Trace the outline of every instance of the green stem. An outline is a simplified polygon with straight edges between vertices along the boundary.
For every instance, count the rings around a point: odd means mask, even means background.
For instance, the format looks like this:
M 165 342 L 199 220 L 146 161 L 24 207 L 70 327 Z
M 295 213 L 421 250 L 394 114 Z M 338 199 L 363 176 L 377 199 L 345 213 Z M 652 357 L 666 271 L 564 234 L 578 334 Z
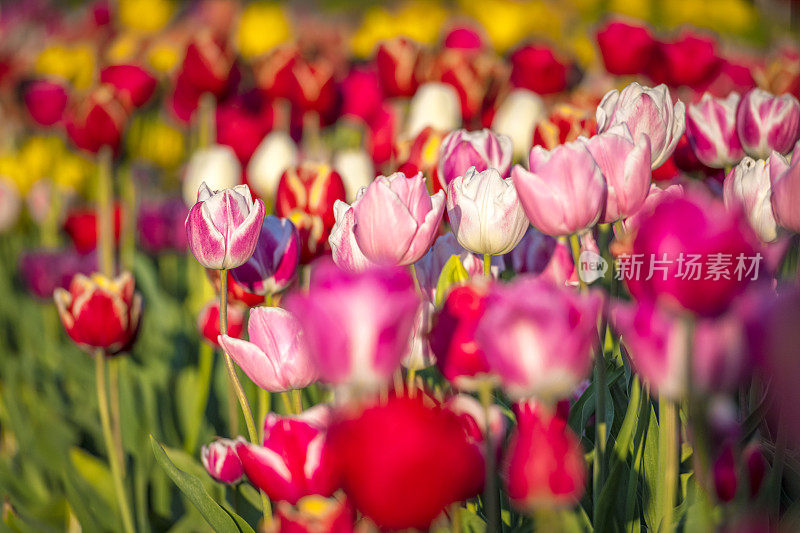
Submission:
M 125 478 L 126 472 L 121 427 L 121 414 L 120 409 L 119 386 L 120 366 L 123 361 L 119 358 L 112 358 L 108 363 L 109 385 L 109 397 L 111 421 L 112 433 L 114 438 L 115 450 L 119 460 L 121 475 Z
M 129 270 L 133 269 L 135 257 L 136 243 L 136 193 L 132 170 L 129 166 L 121 172 L 121 193 L 124 207 L 123 211 L 124 217 L 122 228 L 120 259 L 123 270 Z
M 99 348 L 95 353 L 96 373 L 96 384 L 102 429 L 105 445 L 107 452 L 119 509 L 125 533 L 133 533 L 134 529 L 132 517 L 123 482 L 119 459 L 115 451 L 110 419 L 107 389 L 106 385 L 105 352 Z
M 645 389 L 640 395 L 639 404 L 639 410 L 636 433 L 634 439 L 634 454 L 632 466 L 629 472 L 625 504 L 625 519 L 627 520 L 626 533 L 634 533 L 635 522 L 632 518 L 634 513 L 637 499 L 639 477 L 642 467 L 643 452 L 645 445 L 645 440 L 650 419 L 650 412 L 651 406 L 649 398 L 649 389 Z
M 484 254 L 483 259 L 483 266 L 484 276 L 488 279 L 492 279 L 491 270 L 491 254 Z
M 409 271 L 411 275 L 414 285 L 417 294 L 421 294 L 421 289 L 416 272 L 415 265 L 410 263 L 409 267 Z
M 198 148 L 202 149 L 210 146 L 216 142 L 215 106 L 215 96 L 211 93 L 205 92 L 200 97 L 198 112 Z
M 211 386 L 214 355 L 214 350 L 212 346 L 205 342 L 200 342 L 197 382 L 197 393 L 194 406 L 194 413 L 184 446 L 186 453 L 194 453 L 197 445 L 199 434 L 210 393 Z
M 493 403 L 492 392 L 492 385 L 490 381 L 484 380 L 479 387 L 479 396 L 483 411 L 485 430 L 484 440 L 486 447 L 486 454 L 485 463 L 486 469 L 484 495 L 484 504 L 487 521 L 487 533 L 496 533 L 502 531 L 495 463 L 495 450 L 491 436 L 490 419 L 490 409 Z
M 264 435 L 263 432 L 263 423 L 267 415 L 271 408 L 271 395 L 269 391 L 259 388 L 258 391 L 258 422 L 260 423 L 259 428 L 259 434 L 263 442 Z
M 113 155 L 110 146 L 104 146 L 98 154 L 98 172 L 97 176 L 98 204 L 97 231 L 101 273 L 108 278 L 112 278 L 114 274 L 114 246 L 113 191 L 112 175 L 113 171 Z
M 606 372 L 603 345 L 599 346 L 594 358 L 595 388 L 595 453 L 593 459 L 593 495 L 595 516 L 599 509 L 598 502 L 601 490 L 605 482 L 606 476 L 606 458 L 607 432 L 606 409 Z
M 675 531 L 674 516 L 674 509 L 676 500 L 679 464 L 679 420 L 677 403 L 663 396 L 659 397 L 659 465 L 663 469 L 657 493 L 659 500 L 658 509 L 660 513 L 659 519 L 660 525 L 659 531 L 665 533 L 671 533 Z
M 291 389 L 291 395 L 295 414 L 298 415 L 302 414 L 303 410 L 302 402 L 301 393 L 299 389 Z
M 586 285 L 583 279 L 581 278 L 579 270 L 580 263 L 579 259 L 580 255 L 580 242 L 578 234 L 573 234 L 569 236 L 569 240 L 575 269 L 578 274 L 578 280 L 581 291 L 585 291 Z

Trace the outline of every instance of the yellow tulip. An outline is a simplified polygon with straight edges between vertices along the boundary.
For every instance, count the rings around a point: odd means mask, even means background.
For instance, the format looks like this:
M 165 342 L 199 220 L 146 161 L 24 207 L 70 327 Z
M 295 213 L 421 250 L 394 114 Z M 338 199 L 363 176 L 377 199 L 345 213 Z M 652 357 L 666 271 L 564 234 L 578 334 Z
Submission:
M 284 7 L 278 4 L 265 2 L 257 2 L 247 5 L 241 15 L 237 35 L 237 45 L 242 56 L 249 59 L 263 54 L 291 38 L 291 24 Z
M 122 26 L 130 30 L 145 33 L 154 33 L 165 27 L 169 22 L 173 15 L 175 8 L 174 3 L 170 0 L 118 0 L 118 13 L 119 21 Z

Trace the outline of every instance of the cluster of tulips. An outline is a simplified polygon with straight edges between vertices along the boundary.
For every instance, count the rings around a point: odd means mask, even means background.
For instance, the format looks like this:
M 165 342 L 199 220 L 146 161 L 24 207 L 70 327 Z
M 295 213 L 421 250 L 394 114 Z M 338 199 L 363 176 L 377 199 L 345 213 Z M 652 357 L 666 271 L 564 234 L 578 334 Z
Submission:
M 0 254 L 14 263 L 0 289 L 2 329 L 9 332 L 8 349 L 0 353 L 0 482 L 4 523 L 15 531 L 50 531 L 67 521 L 69 530 L 334 532 L 399 531 L 793 531 L 800 526 L 800 418 L 792 409 L 800 394 L 800 50 L 789 46 L 767 52 L 746 51 L 697 29 L 658 32 L 629 18 L 594 20 L 591 59 L 534 40 L 513 42 L 491 22 L 492 11 L 528 16 L 547 8 L 543 2 L 490 2 L 480 16 L 468 1 L 451 21 L 438 4 L 406 4 L 392 11 L 372 7 L 358 28 L 273 3 L 202 0 L 177 13 L 169 0 L 93 2 L 51 21 L 46 2 L 0 10 L 0 31 L 13 36 L 11 49 L 0 44 L 0 105 L 9 142 L 0 147 Z M 55 404 L 86 403 L 85 387 L 97 392 L 89 410 L 52 433 L 70 449 L 26 452 L 28 429 L 20 419 L 59 418 L 27 406 L 38 394 Z M 69 343 L 51 329 L 53 301 Z M 33 465 L 49 454 L 64 458 L 39 472 Z M 62 364 L 81 368 L 88 360 L 95 367 L 72 374 L 58 374 Z M 31 311 L 43 333 L 18 326 Z M 32 44 L 31 29 L 47 33 L 48 45 Z M 30 373 L 16 360 L 45 357 Z M 50 490 L 64 496 L 41 504 Z

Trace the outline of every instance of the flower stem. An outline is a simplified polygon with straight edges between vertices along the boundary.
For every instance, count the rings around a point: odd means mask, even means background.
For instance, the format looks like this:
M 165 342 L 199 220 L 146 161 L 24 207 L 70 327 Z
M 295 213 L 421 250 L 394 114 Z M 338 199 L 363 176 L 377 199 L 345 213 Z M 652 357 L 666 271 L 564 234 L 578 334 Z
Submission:
M 485 421 L 485 432 L 484 441 L 486 445 L 486 454 L 485 463 L 486 469 L 484 491 L 484 505 L 487 521 L 487 533 L 496 533 L 502 531 L 499 504 L 499 496 L 497 486 L 495 459 L 495 452 L 491 436 L 490 421 L 490 408 L 493 402 L 492 395 L 492 385 L 490 381 L 484 380 L 479 387 L 479 394 L 480 402 L 483 408 L 483 413 Z
M 214 354 L 213 348 L 207 342 L 201 342 L 200 346 L 197 379 L 197 393 L 194 406 L 195 410 L 193 419 L 184 444 L 184 448 L 187 453 L 193 453 L 196 448 L 203 417 L 207 404 L 210 393 Z
M 675 532 L 674 511 L 677 490 L 679 463 L 678 451 L 679 443 L 679 420 L 677 404 L 668 398 L 661 396 L 659 400 L 659 465 L 663 469 L 657 493 L 659 500 L 657 507 L 659 511 L 660 532 L 669 533 Z
M 409 368 L 407 372 L 407 387 L 409 396 L 413 398 L 416 394 L 416 370 L 413 368 Z
M 113 358 L 108 363 L 109 385 L 109 397 L 111 421 L 112 433 L 114 438 L 115 452 L 117 454 L 120 466 L 120 471 L 123 478 L 127 475 L 124 461 L 124 454 L 121 427 L 121 418 L 119 392 L 119 378 L 121 371 L 120 367 L 122 360 L 118 358 Z
M 259 428 L 259 434 L 262 441 L 264 437 L 263 430 L 263 424 L 267 414 L 271 408 L 271 392 L 260 388 L 258 390 L 258 417 L 257 421 L 260 423 Z
M 123 482 L 120 462 L 114 446 L 114 441 L 111 428 L 106 380 L 105 353 L 102 349 L 98 349 L 95 353 L 96 384 L 102 429 L 118 505 L 125 533 L 133 533 L 134 529 L 132 517 Z
M 136 246 L 136 192 L 132 169 L 129 166 L 120 172 L 121 182 L 121 195 L 124 208 L 123 212 L 124 216 L 122 227 L 120 259 L 123 270 L 132 270 L 134 265 Z
M 300 415 L 303 411 L 301 393 L 300 389 L 292 389 L 291 392 L 291 397 L 292 397 L 295 414 Z
M 580 267 L 580 242 L 578 234 L 571 234 L 569 238 L 574 265 L 577 275 L 578 280 L 581 291 L 585 291 L 586 285 L 580 274 L 579 265 Z
M 483 259 L 483 265 L 484 275 L 487 279 L 491 279 L 492 275 L 491 274 L 491 254 L 484 254 Z
M 112 175 L 113 171 L 113 155 L 110 146 L 104 146 L 98 154 L 98 172 L 97 177 L 98 203 L 97 230 L 101 274 L 109 278 L 114 276 L 114 242 L 113 193 Z
M 605 482 L 606 476 L 606 454 L 607 432 L 606 407 L 606 374 L 604 350 L 601 342 L 598 348 L 595 357 L 594 377 L 595 381 L 595 451 L 593 459 L 593 495 L 595 512 L 599 510 L 598 502 L 601 490 Z

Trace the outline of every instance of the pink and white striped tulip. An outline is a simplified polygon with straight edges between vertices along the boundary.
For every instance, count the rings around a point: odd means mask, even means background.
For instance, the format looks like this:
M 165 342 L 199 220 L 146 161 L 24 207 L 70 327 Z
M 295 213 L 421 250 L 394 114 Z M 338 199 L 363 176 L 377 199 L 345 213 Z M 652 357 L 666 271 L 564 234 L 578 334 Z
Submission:
M 389 176 L 378 176 L 353 205 L 354 227 L 354 234 L 359 247 L 367 259 L 379 264 L 404 266 L 416 262 L 427 252 L 436 237 L 444 209 L 444 191 L 440 191 L 429 197 L 425 179 L 421 172 L 415 176 L 408 178 L 400 171 Z
M 686 135 L 696 157 L 705 165 L 714 168 L 725 168 L 737 164 L 744 156 L 744 151 L 737 130 L 737 109 L 741 98 L 739 93 L 733 92 L 725 98 L 715 98 L 709 93 L 704 93 L 699 103 L 689 105 L 686 115 Z
M 466 250 L 480 254 L 500 255 L 510 251 L 519 243 L 530 224 L 520 204 L 512 179 L 503 179 L 498 171 L 493 167 L 478 173 L 474 167 L 470 167 L 465 175 L 456 177 L 447 186 L 447 210 L 452 230 L 458 241 Z
M 246 185 L 238 185 L 232 188 L 214 192 L 203 182 L 197 194 L 197 201 L 191 209 L 185 223 L 189 245 L 193 254 L 204 267 L 219 270 L 235 268 L 245 263 L 254 253 L 259 237 L 265 210 L 263 202 L 259 199 L 254 202 L 249 189 Z
M 470 167 L 475 167 L 476 171 L 481 172 L 491 168 L 496 169 L 503 178 L 507 177 L 510 171 L 513 152 L 512 140 L 505 135 L 497 134 L 488 129 L 471 132 L 463 129 L 459 129 L 448 134 L 443 141 L 440 150 L 437 176 L 443 188 L 447 188 L 448 184 L 459 176 L 464 176 Z
M 210 476 L 221 483 L 230 484 L 235 484 L 239 482 L 244 475 L 242 463 L 237 454 L 236 449 L 237 444 L 236 440 L 220 438 L 209 444 L 201 447 L 201 460 L 203 465 Z
M 511 175 L 518 197 L 526 215 L 535 228 L 543 233 L 553 236 L 561 236 L 580 232 L 594 225 L 598 221 L 605 206 L 607 193 L 605 181 L 600 168 L 584 144 L 580 142 L 572 142 L 558 146 L 549 152 L 538 146 L 532 149 L 529 156 L 529 171 L 517 164 L 513 169 Z
M 338 199 L 334 204 L 334 215 L 336 221 L 331 231 L 328 241 L 331 248 L 334 263 L 341 268 L 353 272 L 360 271 L 374 265 L 363 253 L 359 247 L 354 232 L 355 219 L 354 208 L 367 189 L 362 187 L 356 194 L 356 198 L 351 206 Z
M 723 197 L 726 208 L 741 207 L 746 215 L 749 223 L 762 242 L 771 242 L 777 240 L 777 226 L 771 202 L 770 161 L 756 160 L 746 156 L 738 165 L 731 170 L 725 179 L 723 189 Z
M 249 342 L 225 335 L 219 336 L 219 343 L 253 382 L 261 388 L 273 392 L 279 392 L 307 387 L 317 379 L 317 369 L 310 357 L 304 334 L 296 318 L 290 313 L 283 309 L 275 307 L 259 307 L 251 309 L 248 327 Z
M 685 129 L 685 106 L 680 100 L 673 104 L 668 88 L 663 84 L 653 88 L 633 82 L 621 91 L 611 90 L 604 97 L 596 110 L 597 130 L 601 134 L 617 124 L 627 124 L 633 138 L 638 139 L 641 134 L 647 135 L 651 145 L 651 168 L 655 169 L 665 162 L 674 150 Z
M 774 152 L 769 161 L 769 172 L 771 184 L 771 201 L 772 211 L 778 224 L 782 227 L 796 233 L 800 233 L 800 193 L 800 151 L 796 147 L 790 164 L 784 157 Z
M 777 96 L 758 88 L 754 88 L 747 92 L 743 97 L 737 108 L 737 129 L 740 140 L 745 152 L 754 158 L 763 159 L 768 158 L 773 150 L 782 154 L 788 153 L 800 136 L 800 103 L 794 96 L 787 94 Z
M 285 289 L 295 278 L 300 258 L 300 245 L 298 232 L 291 220 L 270 215 L 265 217 L 254 253 L 247 262 L 240 266 L 232 269 L 231 273 L 235 280 L 249 292 L 262 295 L 272 295 Z

